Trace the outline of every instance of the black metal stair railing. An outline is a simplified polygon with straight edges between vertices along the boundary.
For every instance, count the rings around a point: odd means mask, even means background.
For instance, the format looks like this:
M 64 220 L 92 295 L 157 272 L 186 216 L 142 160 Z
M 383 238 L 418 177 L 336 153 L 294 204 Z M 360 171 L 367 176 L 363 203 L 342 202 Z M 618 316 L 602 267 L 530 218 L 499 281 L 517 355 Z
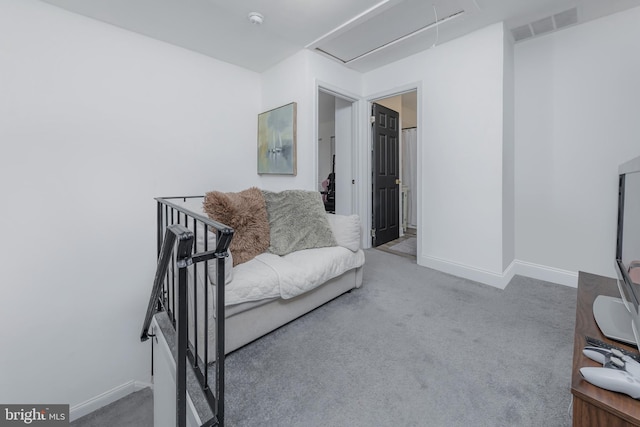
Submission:
M 233 236 L 233 229 L 211 220 L 207 220 L 207 225 L 217 230 L 216 248 L 208 251 L 205 244 L 205 252 L 193 254 L 194 240 L 194 233 L 180 223 L 170 225 L 163 220 L 162 208 L 173 204 L 158 198 L 159 258 L 151 294 L 141 333 L 141 341 L 146 341 L 149 337 L 149 330 L 152 318 L 159 311 L 166 310 L 172 319 L 177 336 L 176 385 L 176 426 L 181 427 L 186 426 L 187 386 L 187 362 L 199 383 L 214 416 L 202 425 L 224 427 L 224 318 L 224 305 L 225 259 L 229 245 Z M 197 315 L 194 314 L 194 326 L 196 330 L 193 348 L 189 341 L 188 287 L 189 285 L 187 269 L 195 264 L 216 259 L 216 283 L 223 286 L 215 286 L 216 295 L 215 311 L 215 385 L 212 391 L 208 378 L 209 361 L 208 352 L 208 302 L 206 298 L 206 268 L 205 272 L 205 293 L 204 314 L 205 326 L 204 362 L 200 360 L 197 345 Z M 177 299 L 176 296 L 175 271 L 169 272 L 170 267 L 177 270 Z M 197 283 L 194 279 L 193 287 L 195 299 Z M 161 228 L 165 228 L 164 239 L 160 237 Z M 177 241 L 177 247 L 174 261 L 174 250 Z M 176 311 L 175 302 L 179 305 Z M 173 223 L 173 210 L 171 217 Z M 177 322 L 175 316 L 177 310 Z

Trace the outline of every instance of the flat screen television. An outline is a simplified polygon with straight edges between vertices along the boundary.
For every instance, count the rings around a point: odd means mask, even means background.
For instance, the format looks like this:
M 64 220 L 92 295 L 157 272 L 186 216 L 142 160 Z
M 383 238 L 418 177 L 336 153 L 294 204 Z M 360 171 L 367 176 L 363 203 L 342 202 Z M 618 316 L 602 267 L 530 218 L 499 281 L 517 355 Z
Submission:
M 594 303 L 594 315 L 599 326 L 605 336 L 637 346 L 640 341 L 640 157 L 619 166 L 617 238 L 615 260 L 615 267 L 618 278 L 618 286 L 621 299 L 599 296 Z

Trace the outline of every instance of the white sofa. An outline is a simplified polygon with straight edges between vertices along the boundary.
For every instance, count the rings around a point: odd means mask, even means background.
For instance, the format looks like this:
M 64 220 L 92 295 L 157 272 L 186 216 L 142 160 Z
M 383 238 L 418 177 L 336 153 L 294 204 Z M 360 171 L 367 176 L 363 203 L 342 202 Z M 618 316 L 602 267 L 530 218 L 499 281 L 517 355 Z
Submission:
M 225 353 L 231 352 L 251 342 L 320 306 L 350 290 L 361 286 L 364 261 L 364 253 L 361 248 L 361 225 L 358 215 L 349 216 L 325 214 L 338 246 L 305 249 L 280 256 L 268 252 L 261 253 L 252 260 L 232 267 L 232 253 L 225 263 L 226 276 L 225 293 Z M 215 310 L 209 309 L 208 333 L 209 361 L 213 361 L 215 352 Z M 204 337 L 204 311 L 201 307 L 198 311 L 198 353 L 203 359 Z M 215 263 L 209 263 L 207 286 L 209 301 L 215 301 Z M 196 271 L 197 279 L 197 290 L 199 305 L 203 300 L 204 267 Z M 190 342 L 194 337 L 194 300 L 189 286 Z M 200 230 L 197 234 L 195 252 L 204 251 L 203 234 Z M 186 208 L 197 213 L 200 206 L 192 200 L 184 203 Z M 214 247 L 214 242 L 209 241 L 208 248 Z M 193 269 L 189 281 L 193 280 Z
M 307 249 L 280 257 L 303 270 L 311 272 L 320 272 L 323 276 L 319 283 L 299 294 L 285 299 L 281 296 L 247 302 L 226 305 L 225 353 L 230 352 L 262 336 L 291 321 L 354 288 L 359 288 L 362 284 L 362 273 L 364 261 L 364 252 L 359 248 L 355 253 L 343 246 L 329 248 Z M 234 282 L 244 273 L 239 267 L 246 267 L 242 270 L 252 270 L 260 260 L 260 256 L 253 260 L 234 268 Z M 338 266 L 336 262 L 338 258 L 350 259 Z M 336 216 L 336 222 L 346 219 Z M 212 348 L 213 340 L 210 340 L 210 352 Z M 295 262 L 303 260 L 302 265 Z M 293 275 L 283 280 L 292 279 Z

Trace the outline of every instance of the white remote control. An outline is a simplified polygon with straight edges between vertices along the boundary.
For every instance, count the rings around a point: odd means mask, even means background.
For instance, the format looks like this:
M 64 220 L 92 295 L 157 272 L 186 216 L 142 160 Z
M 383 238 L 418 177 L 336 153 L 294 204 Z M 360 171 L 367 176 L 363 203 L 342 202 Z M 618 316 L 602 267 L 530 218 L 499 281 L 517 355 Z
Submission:
M 582 367 L 580 372 L 584 379 L 593 384 L 604 389 L 623 393 L 628 395 L 635 399 L 640 399 L 640 381 L 626 371 L 614 369 L 597 367 Z

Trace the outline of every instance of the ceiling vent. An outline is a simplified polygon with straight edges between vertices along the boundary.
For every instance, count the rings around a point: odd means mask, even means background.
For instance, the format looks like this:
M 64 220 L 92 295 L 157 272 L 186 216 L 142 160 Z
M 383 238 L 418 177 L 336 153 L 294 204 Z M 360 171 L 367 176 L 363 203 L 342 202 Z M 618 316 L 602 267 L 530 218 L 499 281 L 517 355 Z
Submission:
M 577 8 L 573 8 L 553 15 L 553 18 L 557 29 L 572 25 L 577 24 L 578 20 Z
M 517 42 L 521 40 L 558 30 L 565 27 L 573 25 L 578 23 L 578 17 L 577 8 L 573 8 L 529 23 L 512 29 L 511 31 L 515 41 Z

